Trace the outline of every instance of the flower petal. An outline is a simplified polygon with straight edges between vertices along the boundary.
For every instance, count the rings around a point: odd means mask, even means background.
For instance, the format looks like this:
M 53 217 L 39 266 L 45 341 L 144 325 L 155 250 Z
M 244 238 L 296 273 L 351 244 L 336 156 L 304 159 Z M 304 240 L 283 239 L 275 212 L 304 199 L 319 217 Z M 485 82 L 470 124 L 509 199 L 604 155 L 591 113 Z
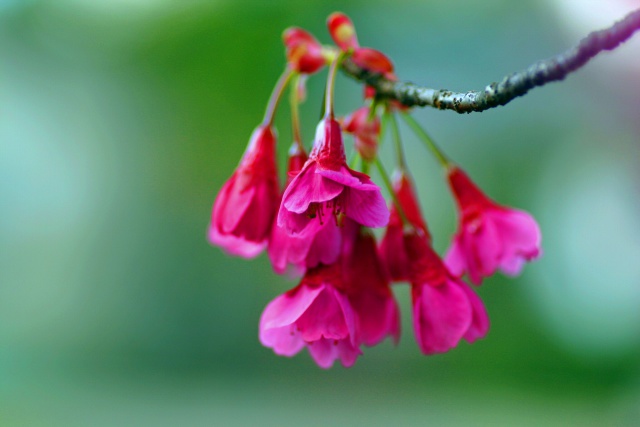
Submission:
M 260 254 L 267 244 L 267 241 L 256 242 L 252 242 L 240 237 L 229 234 L 224 235 L 220 233 L 213 223 L 208 228 L 208 240 L 212 243 L 222 248 L 227 253 L 231 255 L 243 257 L 248 259 L 253 258 Z
M 472 320 L 471 305 L 464 291 L 449 281 L 439 286 L 415 285 L 412 290 L 413 300 L 413 320 L 416 337 L 421 350 L 425 354 L 442 353 L 454 348 L 468 330 Z
M 536 258 L 540 255 L 541 235 L 540 229 L 534 218 L 529 214 L 525 212 L 516 210 L 501 210 L 492 211 L 490 214 L 504 245 L 503 254 L 500 264 L 501 270 L 511 276 L 519 274 L 525 261 L 529 261 Z
M 451 274 L 457 277 L 461 277 L 467 269 L 466 264 L 466 258 L 461 247 L 459 240 L 456 235 L 453 240 L 450 247 L 447 252 L 445 256 L 444 262 Z
M 284 210 L 300 214 L 306 212 L 311 203 L 328 201 L 333 199 L 343 191 L 343 186 L 336 182 L 330 179 L 324 179 L 323 175 L 315 172 L 321 169 L 316 167 L 315 161 L 309 160 L 298 175 L 292 181 L 283 194 L 282 203 L 280 209 L 280 213 Z M 281 225 L 280 216 L 277 223 Z
M 277 328 L 290 325 L 298 320 L 314 302 L 325 287 L 321 286 L 313 288 L 302 285 L 291 291 L 279 296 L 270 302 L 265 309 L 261 317 L 260 324 L 260 332 L 273 328 Z
M 321 339 L 312 343 L 308 343 L 307 347 L 311 356 L 314 360 L 321 368 L 326 369 L 332 367 L 334 361 L 339 357 L 344 367 L 349 367 L 353 365 L 361 352 L 357 347 L 353 346 L 348 339 L 335 340 L 325 339 Z
M 348 338 L 353 329 L 347 324 L 347 320 L 343 312 L 343 308 L 337 296 L 338 292 L 333 287 L 325 285 L 312 303 L 300 317 L 296 322 L 302 337 L 305 341 L 310 342 L 318 341 L 322 338 L 333 339 L 341 339 Z M 349 317 L 353 318 L 353 314 Z
M 471 343 L 486 336 L 490 326 L 490 321 L 485 307 L 479 296 L 465 283 L 460 280 L 456 281 L 460 289 L 464 291 L 471 305 L 472 311 L 472 322 L 464 336 L 464 339 Z
M 321 263 L 327 265 L 332 264 L 337 261 L 340 254 L 342 242 L 342 234 L 340 229 L 336 224 L 333 218 L 326 218 L 324 223 L 313 237 L 304 237 L 302 238 L 310 242 L 310 246 L 307 252 L 306 258 L 304 262 L 307 268 L 311 268 L 316 266 Z

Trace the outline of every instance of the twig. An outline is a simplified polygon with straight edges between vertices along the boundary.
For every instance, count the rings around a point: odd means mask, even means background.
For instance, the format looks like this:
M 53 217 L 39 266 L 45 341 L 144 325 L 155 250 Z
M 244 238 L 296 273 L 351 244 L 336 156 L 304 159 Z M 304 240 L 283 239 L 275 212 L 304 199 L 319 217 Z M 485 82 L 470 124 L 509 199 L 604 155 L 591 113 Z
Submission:
M 453 110 L 459 113 L 479 112 L 506 104 L 517 97 L 524 95 L 533 88 L 555 81 L 563 80 L 568 74 L 580 68 L 602 51 L 615 49 L 640 29 L 640 8 L 608 28 L 593 32 L 580 41 L 578 45 L 559 55 L 535 63 L 526 69 L 506 76 L 499 82 L 490 83 L 483 91 L 454 92 L 447 90 L 438 90 L 420 86 L 409 82 L 391 81 L 379 74 L 373 73 L 359 67 L 350 60 L 343 61 L 342 69 L 345 73 L 356 79 L 374 87 L 380 97 L 394 99 L 409 107 L 418 106 L 430 106 L 444 110 Z

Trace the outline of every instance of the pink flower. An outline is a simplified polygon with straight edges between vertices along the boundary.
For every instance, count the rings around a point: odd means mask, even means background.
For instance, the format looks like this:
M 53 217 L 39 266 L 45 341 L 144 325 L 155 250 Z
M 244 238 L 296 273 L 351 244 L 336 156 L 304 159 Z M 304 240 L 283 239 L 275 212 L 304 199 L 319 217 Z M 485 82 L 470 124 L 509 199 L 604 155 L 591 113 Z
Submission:
M 275 136 L 270 126 L 262 125 L 255 129 L 240 164 L 229 180 L 224 184 L 215 201 L 208 233 L 209 241 L 231 254 L 249 258 L 257 256 L 266 246 L 278 205 L 279 191 L 275 155 Z
M 309 270 L 297 287 L 271 301 L 265 309 L 261 317 L 259 338 L 263 345 L 273 349 L 276 354 L 291 357 L 305 347 L 319 366 L 326 369 L 332 366 L 335 359 L 340 359 L 345 367 L 352 366 L 361 352 L 358 346 L 358 339 L 356 335 L 356 316 L 349 300 L 343 291 L 342 273 L 340 263 L 336 263 L 330 266 L 322 266 Z
M 384 226 L 388 222 L 389 214 L 379 188 L 373 183 L 367 175 L 352 170 L 347 167 L 339 124 L 331 118 L 325 118 L 318 125 L 314 147 L 304 167 L 285 190 L 278 215 L 278 225 L 293 234 L 298 234 L 308 237 L 316 235 L 327 221 L 333 221 L 338 225 L 342 224 L 345 218 L 349 218 L 360 224 L 370 227 Z
M 446 256 L 446 264 L 453 273 L 459 276 L 467 272 L 473 284 L 481 284 L 483 278 L 492 275 L 499 267 L 506 275 L 518 275 L 525 261 L 530 261 L 540 256 L 541 233 L 538 225 L 532 216 L 525 212 L 500 206 L 486 196 L 469 178 L 461 169 L 454 167 L 450 169 L 448 177 L 451 188 L 456 198 L 460 213 L 459 229 Z
M 391 207 L 391 214 L 389 222 L 380 245 L 380 252 L 381 258 L 388 270 L 393 281 L 409 281 L 409 263 L 410 263 L 404 243 L 405 235 L 405 226 L 396 206 L 392 202 Z M 405 216 L 411 227 L 428 241 L 431 239 L 427 226 L 422 216 L 417 198 L 410 178 L 406 173 L 398 172 L 394 175 L 393 182 L 393 190 Z
M 399 309 L 391 291 L 388 274 L 378 256 L 375 239 L 369 231 L 357 227 L 357 235 L 354 240 L 347 240 L 345 255 L 343 259 L 344 280 L 347 285 L 347 294 L 358 319 L 360 341 L 369 347 L 381 342 L 388 335 L 392 336 L 397 344 L 400 334 Z
M 417 342 L 422 352 L 427 355 L 446 352 L 455 347 L 462 338 L 471 343 L 485 336 L 489 327 L 489 320 L 482 301 L 464 282 L 450 274 L 446 267 L 424 237 L 414 234 L 407 234 L 405 238 L 405 244 L 410 261 L 410 279 L 412 286 L 413 322 Z
M 345 132 L 353 134 L 355 142 L 355 148 L 363 159 L 370 161 L 374 160 L 377 154 L 378 142 L 380 135 L 381 127 L 380 118 L 376 115 L 370 117 L 370 107 L 362 107 L 345 117 L 342 123 L 342 127 Z
M 405 173 L 397 173 L 394 177 L 393 188 L 404 215 L 404 219 L 394 204 L 391 209 L 391 217 L 380 247 L 380 253 L 385 265 L 389 268 L 394 281 L 410 281 L 412 288 L 413 320 L 416 339 L 422 352 L 426 354 L 442 353 L 454 348 L 462 338 L 472 342 L 485 336 L 489 327 L 489 320 L 482 301 L 467 284 L 451 274 L 440 258 L 431 247 L 431 238 L 425 221 L 420 211 L 418 200 L 409 176 Z M 405 218 L 408 224 L 404 223 Z
M 340 228 L 336 225 L 335 221 L 325 221 L 315 235 L 310 237 L 298 234 L 293 235 L 277 224 L 277 220 L 273 227 L 269 243 L 268 252 L 274 271 L 279 274 L 286 274 L 288 265 L 292 267 L 291 274 L 296 275 L 302 275 L 306 269 L 314 267 L 321 263 L 328 265 L 336 262 L 340 252 L 342 241 Z M 300 171 L 308 158 L 306 154 L 299 145 L 294 144 L 289 154 L 287 186 Z

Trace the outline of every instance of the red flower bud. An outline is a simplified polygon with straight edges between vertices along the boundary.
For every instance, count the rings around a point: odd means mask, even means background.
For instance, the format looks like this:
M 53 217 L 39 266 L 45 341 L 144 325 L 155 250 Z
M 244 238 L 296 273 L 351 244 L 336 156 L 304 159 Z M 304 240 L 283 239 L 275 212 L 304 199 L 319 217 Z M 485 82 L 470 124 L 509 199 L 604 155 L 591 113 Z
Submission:
M 359 45 L 354 25 L 348 16 L 340 12 L 333 12 L 328 18 L 327 22 L 329 33 L 336 44 L 341 50 L 346 51 L 350 49 L 355 49 L 359 48 Z
M 286 53 L 287 61 L 293 69 L 301 73 L 311 74 L 317 72 L 326 64 L 326 60 L 322 46 L 310 33 L 300 28 L 292 27 L 285 30 L 283 34 L 283 41 L 286 47 Z
M 392 73 L 394 68 L 392 63 L 387 56 L 379 51 L 369 48 L 357 48 L 354 52 L 351 58 L 355 64 L 362 68 L 366 69 L 370 71 L 383 74 L 388 73 Z
M 343 119 L 342 126 L 343 130 L 354 135 L 355 147 L 361 157 L 371 162 L 375 157 L 377 153 L 378 144 L 380 133 L 380 120 L 377 115 L 370 118 L 370 107 L 362 107 Z

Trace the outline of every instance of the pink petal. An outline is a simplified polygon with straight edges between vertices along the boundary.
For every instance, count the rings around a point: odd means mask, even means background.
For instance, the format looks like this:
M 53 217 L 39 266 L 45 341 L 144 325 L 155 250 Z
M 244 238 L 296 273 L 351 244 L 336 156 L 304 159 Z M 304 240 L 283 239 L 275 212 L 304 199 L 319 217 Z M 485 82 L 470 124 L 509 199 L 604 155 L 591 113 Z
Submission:
M 482 301 L 476 293 L 465 283 L 461 281 L 456 281 L 460 289 L 464 291 L 471 305 L 472 311 L 472 322 L 464 336 L 464 339 L 471 343 L 486 336 L 490 326 L 489 318 L 485 307 Z
M 279 274 L 285 273 L 289 264 L 296 266 L 301 266 L 305 264 L 305 258 L 308 252 L 312 242 L 310 239 L 304 238 L 297 235 L 292 235 L 282 228 L 274 225 L 272 231 L 271 237 L 269 241 L 268 254 L 275 272 Z
M 289 325 L 297 321 L 314 302 L 325 288 L 325 286 L 320 286 L 313 288 L 304 285 L 277 297 L 268 304 L 263 313 L 260 322 L 260 330 L 263 331 Z
M 340 254 L 342 241 L 342 234 L 340 229 L 336 224 L 333 217 L 325 218 L 325 223 L 321 225 L 315 236 L 304 237 L 302 238 L 310 243 L 310 247 L 307 252 L 307 255 L 304 262 L 307 268 L 311 268 L 316 266 L 321 263 L 327 265 L 332 264 L 337 261 Z
M 472 282 L 477 285 L 481 284 L 484 277 L 490 276 L 496 271 L 500 259 L 503 253 L 503 245 L 494 223 L 486 218 L 482 218 L 480 225 L 466 225 L 461 231 L 458 236 L 460 248 L 464 254 L 466 261 L 467 271 Z
M 457 236 L 455 236 L 446 254 L 444 261 L 450 273 L 457 277 L 461 277 L 467 269 L 466 264 L 466 258 L 462 250 Z
M 381 261 L 383 262 L 390 275 L 391 279 L 396 282 L 409 280 L 409 259 L 404 244 L 404 234 L 401 226 L 395 226 L 389 225 L 380 244 L 379 252 Z
M 352 187 L 345 190 L 345 197 L 347 201 L 345 204 L 347 206 L 346 215 L 362 225 L 369 227 L 383 227 L 388 224 L 390 213 L 382 196 L 378 187 L 376 185 L 375 190 L 362 190 Z
M 352 366 L 361 352 L 358 348 L 352 345 L 349 340 L 345 339 L 339 340 L 321 339 L 312 343 L 308 343 L 307 347 L 311 356 L 318 365 L 322 368 L 327 369 L 331 367 L 336 359 L 340 358 L 343 366 L 348 367 Z
M 253 258 L 260 254 L 267 244 L 267 241 L 255 242 L 248 241 L 242 238 L 229 234 L 224 235 L 219 232 L 215 226 L 211 224 L 208 231 L 208 237 L 209 241 L 225 250 L 228 254 L 248 258 Z
M 537 258 L 540 254 L 541 236 L 540 228 L 534 218 L 526 212 L 514 210 L 496 210 L 491 212 L 492 218 L 500 235 L 504 245 L 503 254 L 500 265 L 501 269 L 508 275 L 518 275 L 524 262 Z
M 346 215 L 359 223 L 368 227 L 380 227 L 384 226 L 388 223 L 390 213 L 382 196 L 379 187 L 371 181 L 367 175 L 354 172 L 343 166 L 339 171 L 323 169 L 318 169 L 317 173 L 329 179 L 342 184 L 345 186 L 344 192 Z
M 310 342 L 316 341 L 322 338 L 333 339 L 339 339 L 348 338 L 350 334 L 354 329 L 349 327 L 343 308 L 339 300 L 339 293 L 332 286 L 322 286 L 322 290 L 317 297 L 296 322 L 302 337 L 305 341 Z M 351 313 L 350 319 L 354 318 L 352 313 Z
M 289 357 L 296 354 L 305 346 L 305 342 L 300 336 L 299 332 L 295 328 L 295 324 L 271 329 L 260 333 L 260 341 L 264 346 L 272 348 L 276 354 Z
M 350 342 L 353 346 L 357 346 L 358 342 L 359 342 L 358 333 L 356 325 L 357 319 L 356 314 L 351 305 L 348 298 L 343 293 L 336 290 L 337 289 L 333 289 L 334 296 L 340 306 L 350 338 Z
M 316 161 L 309 160 L 300 173 L 294 178 L 285 191 L 282 200 L 280 211 L 287 210 L 291 212 L 301 214 L 306 212 L 310 204 L 314 202 L 322 202 L 334 199 L 337 196 L 343 191 L 343 185 L 337 183 L 330 179 L 325 179 L 322 174 L 316 172 L 320 170 L 316 165 Z M 277 224 L 282 225 L 280 217 Z
M 212 213 L 212 224 L 225 234 L 234 229 L 251 202 L 255 189 L 254 187 L 240 188 L 242 179 L 238 179 L 239 173 L 236 171 L 226 183 L 224 184 L 215 200 Z
M 269 237 L 277 207 L 278 192 L 277 188 L 266 183 L 255 185 L 246 197 L 251 197 L 251 201 L 244 212 L 229 212 L 230 216 L 235 215 L 240 218 L 235 227 L 232 231 L 234 235 L 244 237 L 246 240 L 259 242 L 266 241 Z
M 359 333 L 360 341 L 366 345 L 371 346 L 375 345 L 381 341 L 388 335 L 393 336 L 396 343 L 398 342 L 400 333 L 399 310 L 396 302 L 392 295 L 386 296 L 376 292 L 369 292 L 365 291 L 357 294 L 351 300 L 359 321 Z
M 364 184 L 358 177 L 352 175 L 351 170 L 345 166 L 341 166 L 339 170 L 334 170 L 322 168 L 318 168 L 316 173 L 321 176 L 344 186 L 354 187 L 363 186 L 375 186 L 375 184 L 371 183 Z
M 448 281 L 443 284 L 435 287 L 427 285 L 413 285 L 421 288 L 413 290 L 413 321 L 416 338 L 423 354 L 431 354 L 445 352 L 455 347 L 468 330 L 472 320 L 472 310 L 471 305 L 464 291 L 454 284 Z

